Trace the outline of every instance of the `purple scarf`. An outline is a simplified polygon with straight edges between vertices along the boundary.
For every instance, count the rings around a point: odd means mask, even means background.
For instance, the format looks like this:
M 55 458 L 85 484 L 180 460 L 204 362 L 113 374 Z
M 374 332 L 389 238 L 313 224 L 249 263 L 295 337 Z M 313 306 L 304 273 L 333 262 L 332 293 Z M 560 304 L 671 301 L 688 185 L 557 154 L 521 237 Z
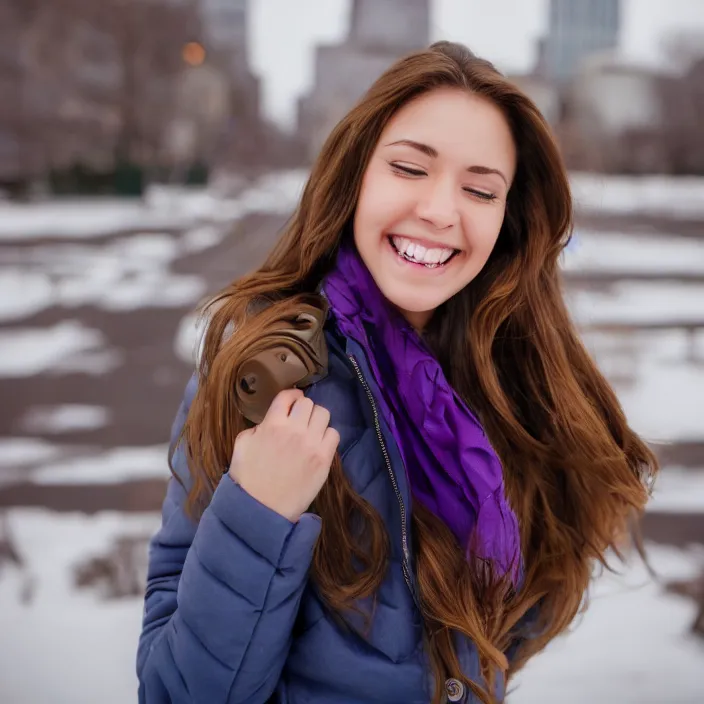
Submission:
M 520 539 L 517 520 L 505 497 L 501 462 L 489 442 L 479 421 L 448 383 L 438 362 L 409 323 L 384 297 L 354 247 L 346 245 L 341 248 L 336 265 L 324 282 L 323 289 L 339 331 L 363 346 L 381 395 L 377 402 L 398 446 L 407 474 L 413 496 L 447 525 L 468 554 L 490 561 L 498 575 L 510 574 L 515 583 L 521 573 Z

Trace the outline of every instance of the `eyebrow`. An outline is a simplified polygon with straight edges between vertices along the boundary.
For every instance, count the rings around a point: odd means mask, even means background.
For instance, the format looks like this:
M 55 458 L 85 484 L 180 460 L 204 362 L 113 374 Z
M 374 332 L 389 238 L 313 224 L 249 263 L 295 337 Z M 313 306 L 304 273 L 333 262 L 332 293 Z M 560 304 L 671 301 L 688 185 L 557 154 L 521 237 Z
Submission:
M 429 145 L 408 139 L 403 139 L 388 144 L 385 146 L 408 146 L 418 151 L 431 158 L 438 158 L 438 151 Z M 508 188 L 509 185 L 508 180 L 500 170 L 480 165 L 471 165 L 466 170 L 471 173 L 486 175 L 495 174 L 502 178 Z

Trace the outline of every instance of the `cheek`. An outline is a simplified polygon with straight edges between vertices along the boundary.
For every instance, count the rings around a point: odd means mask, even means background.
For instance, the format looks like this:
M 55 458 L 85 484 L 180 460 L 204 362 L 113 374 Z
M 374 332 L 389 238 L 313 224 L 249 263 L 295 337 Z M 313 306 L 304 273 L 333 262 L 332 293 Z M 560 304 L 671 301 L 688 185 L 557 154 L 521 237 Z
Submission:
M 465 232 L 470 233 L 471 246 L 475 253 L 488 258 L 496 243 L 503 223 L 505 210 L 482 205 L 482 208 L 486 208 L 485 212 L 475 213 L 465 221 Z
M 366 175 L 363 181 L 355 214 L 355 231 L 359 230 L 360 237 L 373 236 L 378 237 L 380 233 L 388 229 L 402 219 L 411 206 L 408 189 L 404 189 L 404 184 L 399 179 L 375 171 Z

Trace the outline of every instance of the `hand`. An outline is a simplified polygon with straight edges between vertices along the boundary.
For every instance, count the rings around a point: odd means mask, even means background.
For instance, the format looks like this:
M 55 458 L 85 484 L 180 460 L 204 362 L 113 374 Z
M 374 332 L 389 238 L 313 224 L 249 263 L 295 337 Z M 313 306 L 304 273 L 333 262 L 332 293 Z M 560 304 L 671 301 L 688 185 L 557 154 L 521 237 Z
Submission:
M 236 437 L 229 476 L 251 496 L 264 505 L 295 523 L 309 507 L 326 481 L 340 438 L 338 432 L 329 426 L 330 414 L 325 408 L 316 405 L 298 389 L 281 391 L 275 398 L 260 425 L 242 432 Z

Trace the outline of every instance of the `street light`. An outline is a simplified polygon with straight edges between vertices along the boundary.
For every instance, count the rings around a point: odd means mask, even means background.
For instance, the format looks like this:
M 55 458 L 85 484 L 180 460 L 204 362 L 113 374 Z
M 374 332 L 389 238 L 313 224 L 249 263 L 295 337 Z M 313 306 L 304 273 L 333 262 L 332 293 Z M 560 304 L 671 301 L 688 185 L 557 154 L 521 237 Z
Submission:
M 202 65 L 204 63 L 206 56 L 205 48 L 199 42 L 190 42 L 185 44 L 182 51 L 182 57 L 184 62 L 190 66 L 194 67 Z

